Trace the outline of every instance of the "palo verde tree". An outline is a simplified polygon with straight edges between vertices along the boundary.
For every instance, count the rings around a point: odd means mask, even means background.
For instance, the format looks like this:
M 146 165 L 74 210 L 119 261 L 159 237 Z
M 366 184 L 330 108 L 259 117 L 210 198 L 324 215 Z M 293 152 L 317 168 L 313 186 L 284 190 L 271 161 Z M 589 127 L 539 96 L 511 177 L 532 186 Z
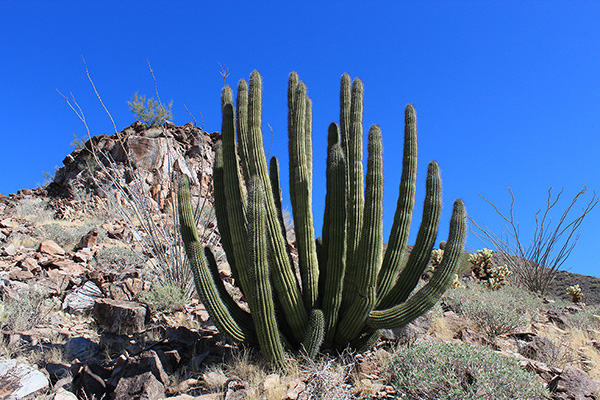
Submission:
M 222 93 L 222 141 L 217 143 L 213 177 L 217 221 L 223 247 L 236 282 L 248 302 L 250 313 L 236 303 L 226 291 L 210 248 L 200 243 L 193 216 L 188 178 L 183 175 L 179 187 L 179 206 L 181 231 L 199 295 L 218 329 L 232 340 L 260 347 L 265 359 L 275 366 L 282 365 L 285 351 L 303 351 L 312 357 L 322 348 L 352 346 L 358 348 L 369 346 L 379 335 L 379 330 L 403 326 L 424 313 L 435 304 L 450 284 L 463 250 L 466 231 L 465 210 L 462 200 L 455 201 L 443 261 L 427 284 L 411 295 L 428 263 L 436 239 L 442 206 L 440 172 L 436 162 L 429 163 L 422 220 L 414 247 L 405 266 L 401 262 L 407 245 L 416 189 L 417 143 L 416 114 L 412 105 L 406 106 L 403 166 L 397 207 L 387 249 L 383 252 L 383 167 L 381 133 L 379 126 L 373 125 L 368 132 L 368 154 L 365 185 L 363 181 L 362 147 L 363 83 L 357 78 L 352 84 L 347 74 L 342 75 L 340 124 L 331 123 L 328 134 L 326 184 L 327 188 L 323 227 L 320 238 L 316 238 L 312 208 L 312 108 L 305 86 L 296 73 L 290 73 L 288 99 L 290 195 L 298 252 L 299 274 L 295 272 L 287 246 L 282 215 L 278 160 L 273 157 L 268 164 L 264 152 L 261 125 L 262 77 L 256 71 L 251 74 L 249 85 L 243 79 L 239 84 L 235 108 L 231 87 L 225 87 Z

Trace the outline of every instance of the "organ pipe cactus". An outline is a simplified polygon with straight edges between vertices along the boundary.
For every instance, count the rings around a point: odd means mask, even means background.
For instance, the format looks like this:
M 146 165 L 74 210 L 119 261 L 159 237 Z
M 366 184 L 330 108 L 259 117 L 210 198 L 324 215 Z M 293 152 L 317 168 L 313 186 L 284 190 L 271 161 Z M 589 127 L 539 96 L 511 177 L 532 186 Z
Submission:
M 428 168 L 423 216 L 414 247 L 405 265 L 401 262 L 407 245 L 416 189 L 417 145 L 416 114 L 412 105 L 407 106 L 405 112 L 403 167 L 396 210 L 387 249 L 383 251 L 383 167 L 381 129 L 375 125 L 369 129 L 366 182 L 363 186 L 362 142 L 363 86 L 359 78 L 351 82 L 347 73 L 342 76 L 340 123 L 331 123 L 328 133 L 325 210 L 321 237 L 315 239 L 312 204 L 312 104 L 306 93 L 306 87 L 295 72 L 289 76 L 288 106 L 290 177 L 290 192 L 298 252 L 298 274 L 290 254 L 282 219 L 278 161 L 273 157 L 268 168 L 263 145 L 261 126 L 262 77 L 256 71 L 251 74 L 249 83 L 240 80 L 235 108 L 231 88 L 225 87 L 222 94 L 222 143 L 217 144 L 214 170 L 215 208 L 222 243 L 236 283 L 247 299 L 249 312 L 231 298 L 221 282 L 212 253 L 199 242 L 192 211 L 188 178 L 183 175 L 179 187 L 179 206 L 181 231 L 199 295 L 218 329 L 234 341 L 260 347 L 266 359 L 274 366 L 282 366 L 285 351 L 302 351 L 313 358 L 323 347 L 367 346 L 377 339 L 380 329 L 401 327 L 421 315 L 433 306 L 451 283 L 463 250 L 466 228 L 464 203 L 458 199 L 454 204 L 443 260 L 428 283 L 411 295 L 427 265 L 436 238 L 441 212 L 441 182 L 437 163 L 431 162 Z

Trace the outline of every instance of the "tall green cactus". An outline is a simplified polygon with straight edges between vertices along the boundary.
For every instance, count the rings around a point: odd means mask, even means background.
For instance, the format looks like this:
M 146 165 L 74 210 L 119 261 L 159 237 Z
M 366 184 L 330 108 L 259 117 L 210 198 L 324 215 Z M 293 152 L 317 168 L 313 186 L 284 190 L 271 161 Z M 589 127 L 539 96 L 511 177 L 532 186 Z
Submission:
M 288 106 L 290 177 L 290 190 L 299 260 L 297 273 L 293 264 L 282 221 L 278 163 L 276 157 L 271 160 L 270 177 L 262 141 L 261 120 L 262 79 L 256 70 L 250 77 L 250 83 L 240 80 L 235 110 L 231 88 L 225 87 L 222 96 L 223 124 L 222 144 L 216 147 L 214 181 L 217 222 L 224 250 L 231 265 L 233 277 L 247 299 L 250 314 L 229 296 L 221 283 L 210 251 L 203 252 L 192 216 L 188 178 L 183 177 L 180 183 L 179 203 L 181 230 L 199 294 L 218 329 L 233 340 L 260 347 L 266 359 L 274 366 L 283 366 L 284 351 L 302 351 L 313 358 L 322 347 L 367 346 L 376 339 L 381 329 L 403 326 L 424 313 L 435 304 L 449 285 L 463 250 L 466 231 L 465 209 L 461 199 L 455 202 L 443 262 L 426 285 L 411 296 L 424 269 L 436 239 L 441 212 L 441 182 L 437 162 L 429 163 L 422 220 L 414 247 L 404 268 L 401 263 L 408 239 L 416 188 L 417 142 L 416 114 L 411 104 L 405 108 L 403 168 L 396 211 L 387 249 L 383 252 L 383 165 L 381 131 L 375 124 L 369 131 L 366 187 L 363 183 L 362 121 L 363 107 L 363 84 L 358 78 L 352 83 L 347 73 L 342 76 L 340 99 L 340 124 L 333 123 L 329 126 L 326 170 L 327 188 L 322 238 L 315 238 L 312 207 L 312 103 L 306 94 L 306 87 L 295 72 L 289 75 Z

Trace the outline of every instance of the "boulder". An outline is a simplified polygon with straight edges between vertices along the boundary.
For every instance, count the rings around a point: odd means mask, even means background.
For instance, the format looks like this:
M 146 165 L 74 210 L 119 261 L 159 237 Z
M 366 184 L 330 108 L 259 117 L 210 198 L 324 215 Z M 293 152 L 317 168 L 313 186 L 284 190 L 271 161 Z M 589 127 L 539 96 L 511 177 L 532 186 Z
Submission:
M 51 240 L 45 240 L 43 241 L 42 241 L 38 248 L 38 252 L 52 256 L 62 256 L 66 254 L 65 250 L 61 248 L 58 244 Z
M 100 350 L 100 346 L 96 343 L 89 339 L 82 337 L 75 337 L 70 339 L 69 339 L 65 345 L 65 354 L 68 361 L 78 360 L 81 362 L 85 361 L 93 357 L 98 354 Z
M 557 376 L 549 383 L 548 388 L 553 394 L 552 398 L 555 400 L 591 400 L 600 399 L 600 384 L 590 378 L 588 374 L 578 368 L 571 366 L 566 366 L 561 374 Z
M 103 297 L 103 294 L 96 284 L 88 280 L 83 286 L 77 289 L 65 297 L 61 309 L 76 312 L 81 312 L 88 311 L 94 308 L 95 300 Z
M 122 334 L 129 334 L 142 332 L 144 330 L 147 316 L 147 308 L 140 303 L 108 299 L 96 299 L 93 311 L 93 316 L 97 323 L 108 332 Z
M 134 399 L 157 400 L 161 399 L 165 397 L 165 387 L 150 371 L 139 375 L 128 377 L 124 377 L 120 379 L 114 391 L 114 399 Z
M 43 373 L 28 365 L 14 360 L 1 359 L 0 362 L 0 398 L 5 399 L 20 399 L 38 392 L 49 386 L 49 381 Z

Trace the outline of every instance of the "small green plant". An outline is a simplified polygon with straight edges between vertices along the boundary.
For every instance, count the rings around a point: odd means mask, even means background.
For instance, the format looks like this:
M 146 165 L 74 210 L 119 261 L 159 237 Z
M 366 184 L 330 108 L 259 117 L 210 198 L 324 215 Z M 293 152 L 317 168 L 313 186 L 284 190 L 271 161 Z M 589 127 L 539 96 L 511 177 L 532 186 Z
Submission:
M 457 344 L 435 343 L 427 342 L 417 344 L 409 348 L 400 350 L 390 364 L 388 370 L 392 377 L 391 383 L 398 391 L 401 398 L 416 399 L 462 400 L 475 399 L 512 400 L 516 399 L 527 400 L 546 399 L 548 394 L 542 384 L 535 379 L 535 375 L 521 368 L 516 360 L 498 355 L 493 350 L 464 343 Z
M 142 292 L 139 297 L 140 300 L 147 303 L 151 310 L 158 312 L 169 312 L 181 310 L 188 301 L 189 296 L 186 290 L 182 286 L 171 283 L 156 283 L 148 292 Z
M 85 146 L 87 139 L 86 137 L 77 137 L 77 136 L 74 132 L 73 134 L 73 138 L 74 138 L 70 145 L 76 150 L 80 150 L 85 148 L 87 146 Z
M 128 247 L 109 247 L 101 249 L 96 255 L 96 260 L 98 264 L 110 269 L 115 269 L 119 270 L 129 268 L 141 268 L 146 264 L 142 256 Z
M 141 96 L 136 92 L 132 98 L 128 103 L 131 112 L 135 113 L 137 118 L 143 122 L 149 127 L 162 125 L 167 120 L 172 118 L 172 112 L 171 110 L 173 102 L 171 101 L 168 106 L 159 101 L 155 101 L 153 97 L 146 100 L 146 96 Z
M 575 285 L 567 287 L 566 292 L 570 297 L 571 295 L 571 299 L 573 303 L 580 303 L 583 298 L 583 294 L 582 290 L 578 284 Z

